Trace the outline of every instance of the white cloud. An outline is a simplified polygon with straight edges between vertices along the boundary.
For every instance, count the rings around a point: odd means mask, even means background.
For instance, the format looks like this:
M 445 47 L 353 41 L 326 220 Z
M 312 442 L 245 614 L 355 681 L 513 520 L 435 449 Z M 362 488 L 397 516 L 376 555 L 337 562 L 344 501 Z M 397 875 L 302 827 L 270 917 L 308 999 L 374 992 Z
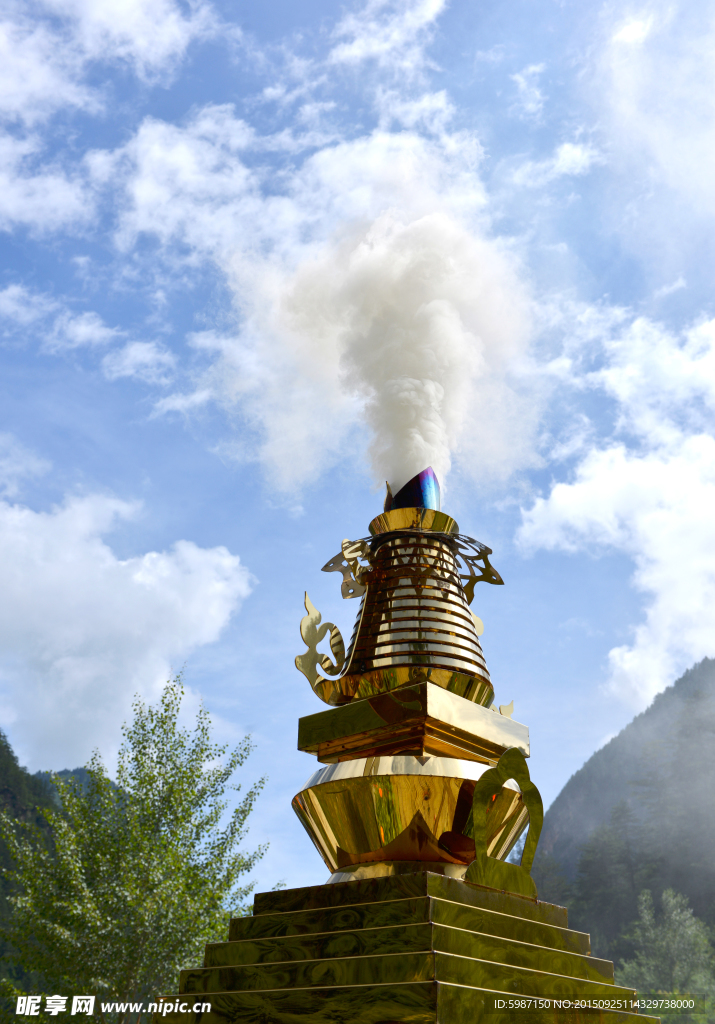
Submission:
M 90 80 L 98 63 L 126 63 L 144 80 L 166 79 L 184 55 L 191 41 L 215 34 L 219 27 L 210 4 L 199 0 L 186 11 L 177 0 L 158 0 L 152 4 L 139 0 L 40 0 L 23 4 L 8 0 L 0 17 L 0 120 L 33 129 L 57 111 L 72 108 L 96 114 L 104 107 L 104 86 Z M 83 167 L 78 163 L 70 173 L 47 156 L 47 141 L 36 135 L 0 133 L 0 231 L 27 225 L 36 235 L 84 226 L 94 219 L 96 195 L 87 185 Z M 225 27 L 223 36 L 238 31 Z
M 32 125 L 60 109 L 73 107 L 96 113 L 103 107 L 104 99 L 101 88 L 89 83 L 89 73 L 95 63 L 126 63 L 143 79 L 166 78 L 182 58 L 191 42 L 216 34 L 218 22 L 210 5 L 204 2 L 193 3 L 188 13 L 174 0 L 159 0 L 151 4 L 136 0 L 40 0 L 22 5 L 7 2 L 0 26 L 0 116 Z M 224 32 L 237 31 L 224 27 Z
M 652 30 L 654 21 L 653 17 L 646 17 L 642 18 L 631 18 L 619 27 L 612 37 L 614 43 L 631 44 L 635 44 L 640 43 L 645 40 Z
M 655 290 L 654 295 L 654 299 L 659 299 L 664 298 L 681 290 L 687 288 L 687 282 L 681 273 L 674 281 Z
M 592 386 L 602 387 L 617 400 L 621 426 L 635 433 L 648 446 L 666 445 L 684 433 L 700 432 L 704 427 L 711 429 L 715 410 L 715 321 L 704 322 L 678 336 L 644 318 L 637 318 L 626 331 L 603 343 L 608 362 L 603 368 L 590 374 L 588 379 Z
M 140 77 L 149 78 L 171 71 L 177 61 L 181 59 L 192 41 L 214 35 L 218 29 L 218 21 L 210 4 L 199 0 L 186 8 L 174 0 L 156 0 L 149 4 L 141 0 L 43 0 L 43 7 L 53 15 L 58 16 L 69 26 L 74 44 L 87 61 L 122 61 L 130 64 Z M 231 31 L 224 25 L 223 31 Z
M 544 95 L 539 84 L 539 78 L 546 68 L 545 64 L 533 64 L 526 67 L 522 71 L 511 76 L 517 88 L 518 98 L 514 110 L 529 119 L 538 120 L 541 116 L 544 104 Z
M 15 497 L 20 489 L 21 482 L 26 479 L 41 476 L 49 470 L 51 464 L 23 445 L 12 435 L 8 433 L 0 433 L 0 492 L 6 497 Z
M 116 340 L 124 333 L 116 328 L 108 327 L 96 312 L 90 311 L 74 315 L 65 311 L 55 319 L 51 332 L 45 339 L 44 348 L 53 354 L 86 346 L 92 347 L 106 345 Z
M 574 482 L 554 485 L 547 499 L 539 499 L 526 514 L 520 537 L 523 544 L 551 549 L 580 550 L 615 548 L 628 554 L 635 563 L 634 585 L 646 596 L 646 619 L 635 628 L 632 641 L 610 650 L 610 689 L 616 696 L 640 709 L 691 663 L 715 654 L 715 523 L 712 511 L 715 506 L 715 440 L 707 434 L 681 438 L 667 449 L 640 455 L 622 445 L 593 451 L 580 462 Z
M 35 138 L 18 139 L 0 132 L 0 230 L 11 230 L 17 226 L 28 226 L 36 235 L 86 224 L 94 216 L 94 197 L 87 189 L 81 176 L 68 176 L 61 167 L 39 163 L 40 143 Z
M 94 152 L 87 157 L 90 171 L 96 183 L 123 187 L 124 199 L 120 198 L 120 227 L 118 241 L 122 247 L 129 247 L 140 233 L 153 233 L 165 244 L 177 241 L 188 245 L 204 256 L 233 247 L 244 233 L 244 224 L 250 232 L 256 229 L 255 177 L 241 161 L 241 153 L 249 148 L 254 138 L 253 130 L 242 120 L 236 118 L 230 105 L 212 106 L 201 109 L 185 128 L 149 118 L 144 121 L 131 141 L 119 150 Z
M 446 132 L 448 126 L 454 115 L 454 108 L 445 90 L 425 93 L 415 98 L 406 98 L 395 90 L 380 88 L 376 94 L 376 105 L 379 112 L 380 128 L 388 129 L 395 123 L 411 130 L 420 129 L 432 134 L 440 135 Z
M 21 285 L 15 283 L 8 286 L 0 292 L 0 317 L 8 321 L 15 327 L 26 328 L 49 315 L 57 309 L 57 303 L 45 294 L 33 292 Z M 4 333 L 9 333 L 6 327 Z
M 516 185 L 538 188 L 565 176 L 579 176 L 585 174 L 595 165 L 603 162 L 603 159 L 596 149 L 589 144 L 577 143 L 562 143 L 555 151 L 553 157 L 543 161 L 528 161 L 523 164 L 513 173 L 512 179 Z
M 125 332 L 116 327 L 109 327 L 95 311 L 71 312 L 59 301 L 46 294 L 31 291 L 22 285 L 13 284 L 0 291 L 0 320 L 4 319 L 8 325 L 2 329 L 6 337 L 18 333 L 41 339 L 43 351 L 57 354 L 81 348 L 101 348 L 121 339 Z M 121 351 L 111 354 L 105 361 L 105 372 L 109 379 L 121 376 L 142 376 L 145 380 L 161 367 L 164 373 L 173 363 L 173 358 L 166 350 L 154 343 L 135 343 L 127 344 Z
M 589 97 L 613 168 L 619 175 L 603 207 L 628 248 L 636 250 L 647 265 L 653 262 L 660 273 L 677 274 L 686 255 L 702 244 L 702 235 L 712 236 L 712 219 L 715 215 L 715 135 L 712 129 L 715 118 L 715 22 L 700 6 L 668 0 L 649 0 L 638 14 L 624 22 L 616 4 L 610 10 L 611 17 L 602 19 L 603 34 L 596 49 L 595 73 L 588 79 Z
M 0 116 L 33 124 L 61 108 L 98 109 L 98 100 L 89 88 L 81 83 L 82 61 L 76 47 L 57 34 L 49 24 L 15 10 L 0 22 Z
M 610 651 L 610 690 L 639 709 L 693 662 L 715 654 L 715 433 L 715 321 L 700 323 L 679 337 L 642 317 L 601 342 L 606 365 L 575 379 L 576 385 L 597 388 L 614 399 L 618 416 L 615 436 L 590 445 L 578 463 L 572 481 L 557 483 L 525 513 L 519 536 L 523 547 L 595 552 L 601 549 L 617 549 L 628 555 L 635 563 L 634 586 L 645 595 L 645 619 L 634 629 L 632 641 Z
M 168 550 L 119 559 L 104 538 L 117 523 L 138 513 L 134 504 L 98 495 L 69 499 L 64 505 L 45 513 L 0 502 L 0 559 L 3 565 L 3 586 L 0 590 L 0 675 L 4 716 L 14 743 L 23 757 L 32 752 L 32 768 L 71 767 L 84 762 L 96 745 L 104 751 L 116 749 L 119 726 L 127 717 L 134 692 L 153 698 L 162 684 L 198 646 L 215 641 L 251 587 L 251 576 L 236 557 L 223 547 L 205 549 L 183 539 Z
M 599 158 L 599 154 L 589 145 L 574 143 L 563 143 L 557 149 L 553 161 L 553 176 L 572 175 L 580 175 L 586 173 Z
M 372 60 L 385 71 L 413 74 L 421 70 L 425 60 L 424 48 L 430 37 L 430 30 L 445 7 L 445 0 L 369 0 L 362 9 L 345 15 L 334 30 L 334 38 L 342 40 L 330 51 L 328 63 L 353 65 Z
M 111 380 L 122 378 L 132 378 L 153 384 L 165 384 L 172 378 L 176 360 L 172 353 L 163 346 L 155 342 L 138 342 L 134 341 L 104 356 L 102 366 L 105 377 Z

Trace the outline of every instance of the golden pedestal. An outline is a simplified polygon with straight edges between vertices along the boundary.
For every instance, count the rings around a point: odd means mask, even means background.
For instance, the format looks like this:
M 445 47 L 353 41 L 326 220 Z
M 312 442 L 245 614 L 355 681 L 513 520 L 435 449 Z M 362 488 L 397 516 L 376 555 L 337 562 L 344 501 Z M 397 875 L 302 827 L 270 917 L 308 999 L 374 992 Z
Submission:
M 613 964 L 590 956 L 589 935 L 568 929 L 566 909 L 541 902 L 499 892 L 428 872 L 422 872 L 256 895 L 254 916 L 231 921 L 228 942 L 207 945 L 204 967 L 181 972 L 180 995 L 168 999 L 188 1006 L 207 1001 L 212 1009 L 200 1016 L 201 1024 L 478 1024 L 511 1024 L 522 1016 L 535 1024 L 632 1021 L 633 1013 L 615 1010 L 583 1011 L 567 1005 L 578 999 L 630 1003 L 634 991 L 613 985 Z M 549 998 L 562 1005 L 521 1014 L 513 1009 L 494 1009 L 495 999 L 512 1000 L 517 996 Z M 186 1024 L 199 1018 L 191 1013 L 169 1012 L 161 1018 L 169 1024 Z M 647 1024 L 655 1018 L 637 1017 Z

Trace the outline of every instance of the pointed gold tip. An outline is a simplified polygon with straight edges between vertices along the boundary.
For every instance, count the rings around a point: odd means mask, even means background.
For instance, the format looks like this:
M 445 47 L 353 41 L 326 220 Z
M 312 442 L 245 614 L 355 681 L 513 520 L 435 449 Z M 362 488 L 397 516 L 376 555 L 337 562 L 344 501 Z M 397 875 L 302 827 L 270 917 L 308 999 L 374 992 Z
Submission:
M 386 480 L 386 494 L 383 511 L 385 512 L 389 511 L 392 507 L 393 495 L 390 483 Z

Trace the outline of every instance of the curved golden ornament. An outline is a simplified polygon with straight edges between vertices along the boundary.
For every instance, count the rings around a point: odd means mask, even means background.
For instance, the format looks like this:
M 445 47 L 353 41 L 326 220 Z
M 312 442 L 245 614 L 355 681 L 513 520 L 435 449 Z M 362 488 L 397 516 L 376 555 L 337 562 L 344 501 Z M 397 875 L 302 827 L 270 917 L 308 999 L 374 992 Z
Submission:
M 306 676 L 315 692 L 323 699 L 320 692 L 329 681 L 318 674 L 318 666 L 329 676 L 335 677 L 340 674 L 345 664 L 345 646 L 339 628 L 329 621 L 320 625 L 322 616 L 312 603 L 306 591 L 305 598 L 306 615 L 301 619 L 300 628 L 301 636 L 309 649 L 303 654 L 295 657 L 296 667 Z M 335 662 L 334 664 L 328 655 L 318 651 L 317 646 L 325 637 L 330 631 L 330 646 Z
M 342 541 L 341 552 L 335 555 L 323 566 L 321 571 L 328 572 L 339 571 L 342 575 L 341 594 L 344 600 L 361 596 L 366 592 L 366 576 L 370 570 L 369 557 L 370 549 L 369 542 L 363 539 L 355 541 L 347 539 Z M 365 565 L 360 563 L 359 558 L 365 559 L 369 563 Z
M 501 756 L 497 765 L 485 772 L 477 782 L 474 790 L 472 820 L 472 833 L 475 844 L 476 855 L 466 872 L 465 879 L 474 883 L 536 899 L 538 890 L 530 873 L 542 827 L 544 814 L 542 801 L 539 791 L 531 779 L 524 755 L 513 746 Z M 524 806 L 528 814 L 529 829 L 519 865 L 501 862 L 488 854 L 488 813 L 492 802 L 509 780 L 514 780 L 519 786 Z M 524 825 L 522 821 L 517 837 L 523 831 Z M 514 832 L 519 823 L 515 822 Z

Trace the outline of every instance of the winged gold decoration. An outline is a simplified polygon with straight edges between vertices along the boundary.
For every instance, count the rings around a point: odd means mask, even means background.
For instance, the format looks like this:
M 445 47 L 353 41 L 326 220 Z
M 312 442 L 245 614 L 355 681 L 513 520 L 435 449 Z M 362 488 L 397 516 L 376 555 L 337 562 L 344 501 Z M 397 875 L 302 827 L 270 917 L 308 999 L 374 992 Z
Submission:
M 370 546 L 368 540 L 364 539 L 353 541 L 346 539 L 342 542 L 341 551 L 331 559 L 322 567 L 322 571 L 327 572 L 339 571 L 342 575 L 341 595 L 345 599 L 355 598 L 364 595 L 366 588 L 366 576 L 370 572 L 369 557 Z M 360 558 L 369 561 L 367 565 L 361 564 Z
M 300 628 L 301 636 L 309 649 L 295 658 L 296 667 L 305 675 L 314 691 L 323 699 L 322 690 L 328 681 L 318 673 L 318 665 L 328 677 L 337 677 L 345 666 L 345 646 L 339 628 L 329 621 L 321 625 L 322 616 L 312 603 L 306 591 L 305 596 L 305 606 L 307 614 L 301 619 Z M 318 651 L 317 646 L 330 632 L 330 646 L 335 662 L 329 656 Z

